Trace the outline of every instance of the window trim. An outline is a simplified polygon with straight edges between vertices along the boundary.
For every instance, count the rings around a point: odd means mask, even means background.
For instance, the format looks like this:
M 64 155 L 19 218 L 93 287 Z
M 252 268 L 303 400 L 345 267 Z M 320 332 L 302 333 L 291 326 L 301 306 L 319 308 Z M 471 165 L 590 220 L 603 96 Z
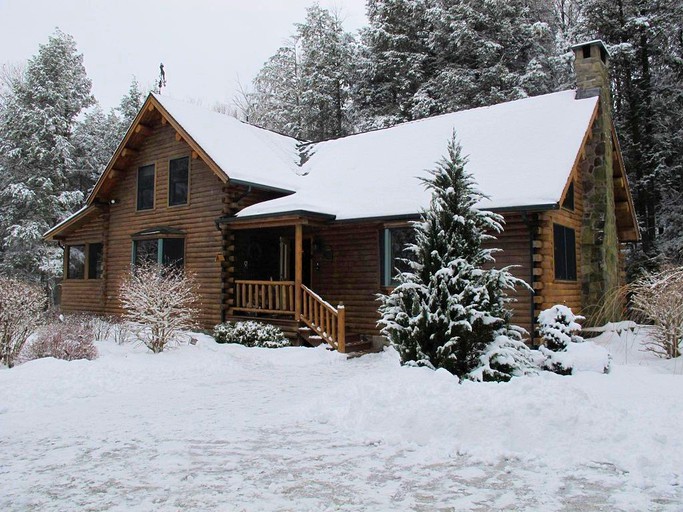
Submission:
M 155 162 L 151 162 L 153 163 L 144 164 L 137 167 L 135 178 L 135 212 L 148 212 L 156 210 L 156 193 L 157 189 L 156 185 L 157 179 L 157 166 Z M 139 182 L 140 170 L 147 167 L 152 167 L 154 171 L 153 185 L 152 204 L 152 208 L 139 209 Z
M 190 205 L 192 165 L 192 156 L 184 153 L 178 156 L 173 156 L 168 159 L 167 170 L 167 195 L 166 208 L 173 208 L 186 207 Z M 171 204 L 171 161 L 183 159 L 183 158 L 187 158 L 188 162 L 187 173 L 187 190 L 186 201 L 183 203 Z
M 567 282 L 574 283 L 578 281 L 578 260 L 577 255 L 576 232 L 574 228 L 555 222 L 553 224 L 553 277 L 556 282 Z M 565 267 L 567 267 L 567 277 L 558 277 L 558 260 L 557 255 L 558 241 L 556 235 L 556 228 L 561 228 L 563 233 L 565 252 L 564 256 L 565 260 Z M 567 251 L 566 234 L 568 231 L 572 231 L 574 241 L 573 248 L 574 252 L 573 265 L 573 277 L 569 277 L 569 263 L 566 257 L 568 253 Z

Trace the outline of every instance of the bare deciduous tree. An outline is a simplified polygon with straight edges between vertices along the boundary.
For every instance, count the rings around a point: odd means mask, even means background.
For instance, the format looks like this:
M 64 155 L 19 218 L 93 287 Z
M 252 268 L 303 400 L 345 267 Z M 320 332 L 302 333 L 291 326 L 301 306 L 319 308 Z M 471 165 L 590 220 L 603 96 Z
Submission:
M 674 267 L 655 273 L 647 274 L 631 285 L 631 306 L 639 322 L 652 322 L 654 327 L 652 335 L 644 348 L 663 358 L 674 358 L 680 356 L 683 336 L 683 267 Z
M 10 368 L 14 366 L 15 362 L 27 340 L 39 325 L 41 321 L 46 304 L 46 297 L 44 291 L 37 285 L 26 283 L 10 278 L 0 277 L 0 361 Z
M 126 312 L 125 317 L 139 326 L 135 333 L 139 340 L 155 353 L 162 352 L 168 343 L 179 339 L 181 331 L 191 328 L 195 325 L 196 309 L 198 302 L 197 287 L 193 276 L 176 267 L 164 267 L 154 264 L 145 263 L 131 270 L 120 287 L 119 298 Z

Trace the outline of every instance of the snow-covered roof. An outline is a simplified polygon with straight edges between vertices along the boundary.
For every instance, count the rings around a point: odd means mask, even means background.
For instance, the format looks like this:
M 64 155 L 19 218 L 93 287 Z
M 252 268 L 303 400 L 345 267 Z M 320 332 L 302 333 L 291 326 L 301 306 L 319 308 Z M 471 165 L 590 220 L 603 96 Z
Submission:
M 298 183 L 298 155 L 297 146 L 299 142 L 295 139 L 239 121 L 233 117 L 218 113 L 202 107 L 157 94 L 152 95 L 161 105 L 182 127 L 232 181 L 239 183 L 255 184 L 290 191 L 295 191 Z
M 337 220 L 408 215 L 415 214 L 428 205 L 430 196 L 418 178 L 424 176 L 446 152 L 447 143 L 454 131 L 468 158 L 467 170 L 473 174 L 479 189 L 490 197 L 479 202 L 478 207 L 499 209 L 554 205 L 559 202 L 596 108 L 598 98 L 575 99 L 575 91 L 569 90 L 410 122 L 389 128 L 318 143 L 312 149 L 313 155 L 299 171 L 297 193 L 253 205 L 239 212 L 238 217 L 273 214 L 302 210 L 334 215 Z

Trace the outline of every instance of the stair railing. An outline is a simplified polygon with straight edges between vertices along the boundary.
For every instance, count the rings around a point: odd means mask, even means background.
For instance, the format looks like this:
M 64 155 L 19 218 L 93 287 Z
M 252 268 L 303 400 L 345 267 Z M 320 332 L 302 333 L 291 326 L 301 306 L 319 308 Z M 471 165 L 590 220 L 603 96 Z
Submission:
M 345 307 L 341 303 L 336 309 L 314 292 L 304 285 L 301 285 L 302 293 L 302 308 L 300 320 L 332 347 L 340 352 L 345 353 L 345 342 L 346 335 L 345 330 Z

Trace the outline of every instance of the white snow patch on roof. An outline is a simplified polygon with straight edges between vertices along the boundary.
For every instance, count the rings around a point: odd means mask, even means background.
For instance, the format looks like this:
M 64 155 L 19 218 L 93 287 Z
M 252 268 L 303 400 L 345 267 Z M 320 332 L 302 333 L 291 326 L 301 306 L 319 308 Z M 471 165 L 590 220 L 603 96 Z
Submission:
M 230 116 L 211 111 L 205 108 L 157 94 L 153 95 L 167 111 L 214 161 L 231 180 L 261 185 L 291 191 L 295 191 L 299 180 L 297 175 L 298 165 L 297 139 L 292 138 L 250 125 Z
M 428 205 L 431 196 L 417 177 L 427 177 L 426 170 L 433 169 L 436 163 L 446 152 L 447 143 L 454 130 L 468 158 L 467 170 L 473 174 L 478 186 L 490 199 L 482 200 L 477 206 L 481 208 L 501 208 L 555 204 L 559 201 L 589 125 L 598 97 L 575 100 L 575 91 L 570 90 L 414 121 L 386 129 L 355 135 L 316 144 L 313 155 L 300 170 L 298 192 L 289 196 L 253 205 L 241 211 L 239 217 L 305 210 L 334 215 L 338 220 L 415 214 Z

